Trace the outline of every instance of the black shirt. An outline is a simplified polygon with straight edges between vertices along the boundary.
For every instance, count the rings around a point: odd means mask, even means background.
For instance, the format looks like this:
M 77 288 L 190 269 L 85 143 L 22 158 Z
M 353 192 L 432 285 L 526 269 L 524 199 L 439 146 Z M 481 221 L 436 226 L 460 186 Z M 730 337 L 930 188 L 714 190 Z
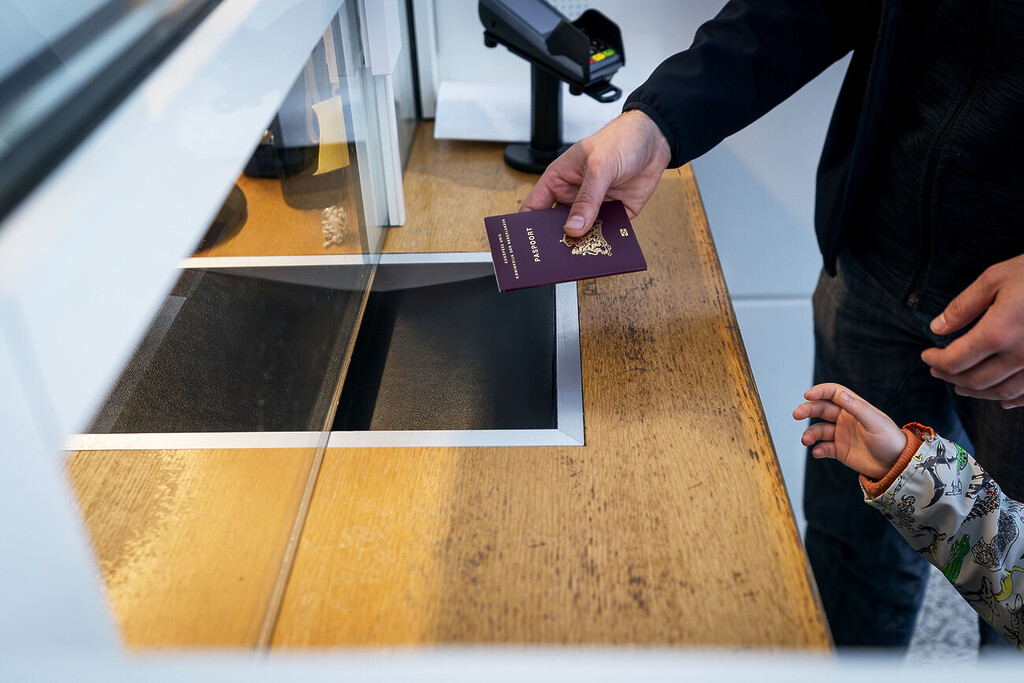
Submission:
M 914 307 L 935 315 L 990 264 L 1024 253 L 1024 77 L 1024 3 L 1007 0 L 943 0 L 921 18 L 901 95 L 895 104 L 873 182 L 869 186 L 862 225 L 851 231 L 847 249 L 886 287 Z
M 668 138 L 675 166 L 689 161 L 776 105 L 845 53 L 854 52 L 833 116 L 818 171 L 815 224 L 826 270 L 833 274 L 837 257 L 845 249 L 889 289 L 920 310 L 935 314 L 989 265 L 1024 253 L 1024 233 L 1018 219 L 1023 204 L 1021 127 L 1024 122 L 1024 6 L 1012 0 L 852 1 L 734 0 L 699 30 L 691 48 L 666 60 L 627 100 L 624 109 L 640 109 L 652 117 Z

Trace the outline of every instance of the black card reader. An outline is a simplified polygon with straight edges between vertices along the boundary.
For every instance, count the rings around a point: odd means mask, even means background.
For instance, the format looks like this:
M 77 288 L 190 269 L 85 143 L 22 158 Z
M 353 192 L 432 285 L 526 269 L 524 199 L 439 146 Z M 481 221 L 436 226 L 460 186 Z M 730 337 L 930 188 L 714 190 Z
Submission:
M 601 102 L 613 102 L 621 97 L 621 90 L 611 83 L 611 77 L 625 62 L 621 33 L 617 25 L 595 10 L 588 10 L 572 22 L 544 0 L 479 0 L 479 13 L 484 29 L 484 43 L 490 48 L 500 44 L 531 63 L 532 98 L 531 140 L 529 144 L 513 143 L 506 148 L 505 159 L 513 167 L 527 172 L 540 173 L 569 146 L 562 143 L 561 99 L 561 81 L 566 81 L 572 95 L 586 94 Z

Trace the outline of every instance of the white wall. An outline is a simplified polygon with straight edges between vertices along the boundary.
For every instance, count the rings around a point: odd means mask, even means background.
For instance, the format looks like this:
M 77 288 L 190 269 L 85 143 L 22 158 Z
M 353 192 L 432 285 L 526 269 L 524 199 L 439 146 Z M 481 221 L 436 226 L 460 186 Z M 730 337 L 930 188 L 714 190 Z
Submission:
M 792 419 L 791 412 L 812 380 L 813 342 L 810 298 L 822 264 L 814 236 L 813 221 L 815 170 L 831 112 L 848 61 L 843 59 L 759 121 L 730 138 L 693 163 L 705 207 L 775 445 L 801 529 L 805 525 L 800 502 L 803 480 L 804 448 L 798 443 L 803 426 Z
M 831 111 L 847 63 L 844 59 L 766 116 L 694 162 L 697 179 L 749 357 L 799 524 L 804 527 L 800 499 L 803 477 L 804 450 L 798 440 L 803 427 L 791 419 L 791 412 L 812 380 L 812 329 L 810 299 L 821 265 L 813 230 L 814 174 Z M 612 80 L 627 93 L 639 85 L 663 58 L 688 46 L 698 25 L 719 11 L 725 0 L 595 0 L 551 2 L 572 19 L 590 6 L 603 12 L 622 28 L 627 64 Z M 484 49 L 475 0 L 435 0 L 440 81 L 495 83 L 521 87 L 529 84 L 528 63 L 503 49 Z M 606 120 L 615 116 L 622 106 L 620 102 L 606 106 Z M 572 98 L 566 100 L 568 117 Z

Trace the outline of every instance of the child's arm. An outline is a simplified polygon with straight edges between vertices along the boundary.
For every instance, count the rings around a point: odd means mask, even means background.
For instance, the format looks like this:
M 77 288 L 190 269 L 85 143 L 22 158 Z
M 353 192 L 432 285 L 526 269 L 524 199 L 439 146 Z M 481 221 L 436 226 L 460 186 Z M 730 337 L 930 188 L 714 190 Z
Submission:
M 874 489 L 862 478 L 866 502 L 880 510 L 915 550 L 942 572 L 974 609 L 1012 644 L 1024 652 L 1024 505 L 1006 497 L 998 485 L 971 456 L 956 444 L 937 436 L 928 428 L 914 425 L 918 446 L 901 473 L 886 479 L 891 483 Z
M 801 438 L 806 446 L 821 440 L 811 451 L 815 457 L 835 457 L 860 472 L 866 502 L 880 510 L 915 550 L 943 572 L 972 607 L 1010 642 L 1024 652 L 1024 505 L 1008 498 L 979 464 L 958 445 L 936 436 L 932 430 L 913 423 L 901 431 L 888 417 L 841 385 L 823 383 L 804 393 L 808 400 L 794 411 L 795 418 L 818 417 L 828 421 L 810 425 Z

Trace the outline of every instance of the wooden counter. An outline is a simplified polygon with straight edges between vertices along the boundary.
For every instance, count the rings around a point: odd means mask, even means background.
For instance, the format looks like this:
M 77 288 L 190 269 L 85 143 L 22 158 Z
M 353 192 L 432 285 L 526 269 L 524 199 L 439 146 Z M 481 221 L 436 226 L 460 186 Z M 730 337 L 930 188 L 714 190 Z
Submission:
M 127 578 L 121 557 L 129 556 L 132 527 L 147 521 L 103 511 L 103 499 L 145 498 L 145 491 L 186 485 L 165 467 L 148 480 L 143 475 L 98 495 L 96 453 L 72 457 L 71 469 L 127 643 L 138 646 L 229 644 L 252 647 L 258 641 L 249 616 L 262 600 L 273 648 L 463 644 L 610 644 L 828 649 L 829 638 L 691 170 L 667 171 L 656 194 L 634 224 L 649 265 L 648 271 L 578 284 L 586 446 L 566 447 L 328 449 L 318 469 L 299 453 L 275 472 L 261 454 L 238 453 L 229 477 L 254 482 L 246 495 L 278 501 L 274 512 L 251 518 L 241 497 L 228 490 L 204 505 L 165 495 L 159 525 L 149 513 L 149 534 L 178 539 L 163 568 Z M 435 140 L 429 123 L 420 130 L 406 175 L 407 223 L 388 232 L 387 252 L 484 251 L 482 216 L 515 211 L 537 177 L 513 171 L 501 162 L 502 145 Z M 316 479 L 293 565 L 281 549 L 288 511 L 294 509 L 303 478 L 312 467 Z M 210 543 L 209 523 L 236 514 L 234 532 Z M 173 594 L 180 609 L 172 609 L 132 598 L 148 591 Z M 242 576 L 261 588 L 223 597 L 231 576 Z M 279 612 L 265 587 L 276 577 L 288 577 Z M 245 623 L 230 640 L 210 634 L 212 623 Z M 209 611 L 210 594 L 222 597 L 202 628 L 185 606 Z M 187 462 L 212 462 L 209 452 L 178 451 L 173 456 Z M 187 566 L 189 581 L 178 580 Z

